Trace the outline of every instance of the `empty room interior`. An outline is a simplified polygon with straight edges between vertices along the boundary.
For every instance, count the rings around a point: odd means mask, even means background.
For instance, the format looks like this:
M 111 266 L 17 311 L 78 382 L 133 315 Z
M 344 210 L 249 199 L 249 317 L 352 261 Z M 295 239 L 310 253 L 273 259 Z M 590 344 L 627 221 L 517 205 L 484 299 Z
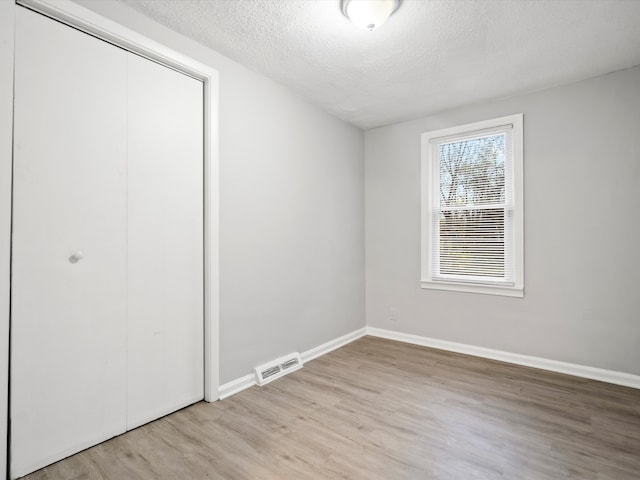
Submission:
M 0 0 L 0 456 L 0 475 L 10 479 L 229 479 L 640 480 L 640 0 Z

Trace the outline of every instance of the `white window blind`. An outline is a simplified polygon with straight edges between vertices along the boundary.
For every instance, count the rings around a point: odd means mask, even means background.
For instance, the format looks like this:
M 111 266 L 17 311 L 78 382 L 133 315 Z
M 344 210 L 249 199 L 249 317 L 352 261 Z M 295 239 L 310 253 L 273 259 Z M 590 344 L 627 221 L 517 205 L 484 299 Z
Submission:
M 496 130 L 465 135 L 460 138 L 435 139 L 432 147 L 436 149 L 434 167 L 433 203 L 432 254 L 432 278 L 442 280 L 462 280 L 466 282 L 495 282 L 513 285 L 513 249 L 511 221 L 513 216 L 512 173 L 512 127 L 509 125 Z

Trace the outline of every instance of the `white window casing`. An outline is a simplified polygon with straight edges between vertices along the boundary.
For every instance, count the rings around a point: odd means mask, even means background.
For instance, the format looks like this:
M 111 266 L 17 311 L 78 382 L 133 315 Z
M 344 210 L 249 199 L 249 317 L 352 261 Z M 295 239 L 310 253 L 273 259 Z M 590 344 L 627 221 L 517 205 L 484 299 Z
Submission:
M 521 297 L 524 295 L 523 246 L 523 114 L 518 114 L 430 132 L 422 133 L 422 193 L 421 288 Z

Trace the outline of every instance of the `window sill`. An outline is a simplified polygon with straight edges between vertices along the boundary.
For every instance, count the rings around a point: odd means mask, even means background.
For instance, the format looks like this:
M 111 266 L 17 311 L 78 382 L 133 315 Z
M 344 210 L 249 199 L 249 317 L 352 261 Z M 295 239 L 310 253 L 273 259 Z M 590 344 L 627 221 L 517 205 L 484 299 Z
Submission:
M 422 289 L 428 289 L 460 292 L 482 294 L 524 298 L 524 288 L 499 286 L 446 282 L 439 282 L 428 280 L 422 280 L 420 283 Z

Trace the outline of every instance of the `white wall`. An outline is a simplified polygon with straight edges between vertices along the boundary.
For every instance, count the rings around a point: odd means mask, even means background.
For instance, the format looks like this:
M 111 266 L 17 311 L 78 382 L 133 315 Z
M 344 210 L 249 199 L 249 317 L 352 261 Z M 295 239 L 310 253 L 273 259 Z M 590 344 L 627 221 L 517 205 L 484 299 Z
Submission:
M 367 131 L 365 135 L 366 235 L 366 292 L 368 325 L 418 335 L 640 375 L 640 295 L 637 290 L 640 260 L 640 66 L 574 84 L 526 95 L 459 108 L 429 117 Z M 525 299 L 425 290 L 420 289 L 420 133 L 427 131 L 523 112 L 524 116 L 525 216 Z M 390 321 L 389 308 L 397 308 L 397 321 Z
M 11 209 L 12 126 L 13 82 L 13 49 L 14 27 L 13 5 L 9 1 L 0 0 L 0 380 L 0 477 L 6 470 L 6 458 L 2 452 L 6 452 L 7 446 L 6 441 L 7 435 L 6 428 L 8 392 L 8 355 L 10 255 Z

